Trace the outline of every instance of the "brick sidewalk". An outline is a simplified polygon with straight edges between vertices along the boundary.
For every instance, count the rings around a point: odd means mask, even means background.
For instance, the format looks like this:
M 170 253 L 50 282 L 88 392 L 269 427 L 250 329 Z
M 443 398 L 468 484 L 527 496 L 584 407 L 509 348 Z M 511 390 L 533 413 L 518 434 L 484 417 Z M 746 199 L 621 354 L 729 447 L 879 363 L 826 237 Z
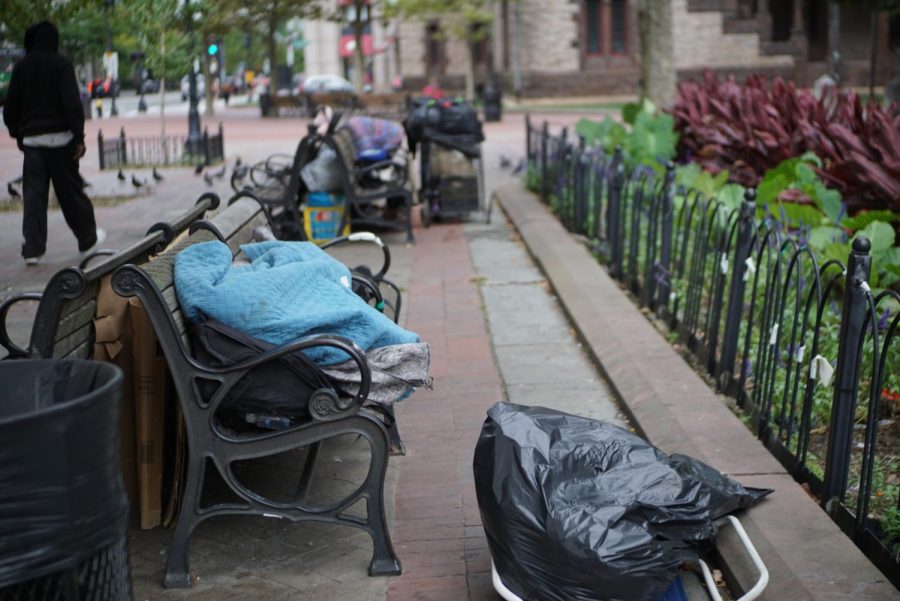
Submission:
M 433 391 L 418 391 L 413 402 L 400 404 L 398 412 L 402 433 L 408 449 L 407 457 L 397 459 L 399 470 L 395 501 L 394 544 L 403 564 L 403 575 L 390 582 L 388 601 L 423 600 L 448 601 L 496 599 L 490 580 L 490 560 L 478 510 L 472 473 L 472 460 L 475 444 L 488 407 L 502 398 L 500 377 L 494 363 L 476 279 L 461 224 L 417 231 L 417 244 L 413 262 L 407 326 L 429 342 L 432 352 Z

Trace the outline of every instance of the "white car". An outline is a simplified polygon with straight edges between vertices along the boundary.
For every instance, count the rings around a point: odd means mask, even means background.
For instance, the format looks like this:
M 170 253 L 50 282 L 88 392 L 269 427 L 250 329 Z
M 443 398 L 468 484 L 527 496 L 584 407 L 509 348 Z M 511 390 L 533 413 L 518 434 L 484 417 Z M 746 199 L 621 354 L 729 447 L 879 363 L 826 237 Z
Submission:
M 306 93 L 355 92 L 353 84 L 346 79 L 340 76 L 332 74 L 327 75 L 316 75 L 307 77 L 303 82 L 302 87 L 302 91 Z
M 182 101 L 187 101 L 190 94 L 190 87 L 189 76 L 187 75 L 182 78 L 180 85 L 181 95 Z M 203 98 L 205 91 L 205 80 L 203 75 L 198 73 L 196 76 L 197 92 L 197 98 Z

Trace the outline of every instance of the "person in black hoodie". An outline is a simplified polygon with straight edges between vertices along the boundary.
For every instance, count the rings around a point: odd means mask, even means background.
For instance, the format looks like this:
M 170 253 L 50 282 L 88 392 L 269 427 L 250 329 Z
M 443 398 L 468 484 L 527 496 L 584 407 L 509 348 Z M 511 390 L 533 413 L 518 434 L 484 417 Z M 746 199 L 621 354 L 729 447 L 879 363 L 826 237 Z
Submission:
M 85 155 L 84 134 L 84 117 L 79 89 L 72 63 L 58 53 L 59 33 L 54 24 L 44 21 L 29 28 L 25 35 L 26 56 L 13 67 L 3 118 L 10 134 L 24 153 L 23 182 L 23 199 L 24 203 L 22 256 L 29 265 L 38 263 L 46 250 L 49 185 L 52 181 L 64 218 L 77 239 L 79 251 L 87 252 L 102 242 L 106 232 L 97 229 L 92 203 L 83 190 L 83 181 L 79 173 L 79 159 Z

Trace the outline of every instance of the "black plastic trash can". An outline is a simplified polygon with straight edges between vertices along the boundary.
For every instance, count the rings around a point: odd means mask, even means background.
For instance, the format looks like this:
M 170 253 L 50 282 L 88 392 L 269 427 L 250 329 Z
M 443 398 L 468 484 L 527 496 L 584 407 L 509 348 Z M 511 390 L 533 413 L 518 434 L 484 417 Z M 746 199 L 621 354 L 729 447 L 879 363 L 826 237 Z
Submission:
M 489 81 L 483 90 L 484 116 L 484 122 L 496 122 L 502 120 L 502 89 L 493 82 Z
M 128 503 L 120 471 L 119 409 L 122 372 L 111 364 L 86 361 L 26 360 L 0 362 L 0 547 L 0 600 L 132 601 L 126 538 Z

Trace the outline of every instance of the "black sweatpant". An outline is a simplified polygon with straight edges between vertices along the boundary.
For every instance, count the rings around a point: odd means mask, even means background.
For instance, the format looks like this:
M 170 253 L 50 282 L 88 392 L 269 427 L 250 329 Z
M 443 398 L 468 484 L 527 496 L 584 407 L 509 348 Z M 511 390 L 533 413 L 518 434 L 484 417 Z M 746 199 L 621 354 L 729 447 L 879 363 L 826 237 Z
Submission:
M 79 164 L 74 158 L 75 144 L 71 143 L 61 148 L 50 148 L 24 147 L 23 188 L 24 213 L 23 220 L 23 234 L 25 241 L 22 247 L 22 255 L 26 258 L 42 256 L 46 250 L 47 232 L 47 213 L 49 197 L 49 183 L 52 181 L 60 206 L 67 224 L 77 238 L 79 251 L 87 250 L 96 243 L 96 225 L 93 207 L 83 188 L 83 181 L 78 171 Z

